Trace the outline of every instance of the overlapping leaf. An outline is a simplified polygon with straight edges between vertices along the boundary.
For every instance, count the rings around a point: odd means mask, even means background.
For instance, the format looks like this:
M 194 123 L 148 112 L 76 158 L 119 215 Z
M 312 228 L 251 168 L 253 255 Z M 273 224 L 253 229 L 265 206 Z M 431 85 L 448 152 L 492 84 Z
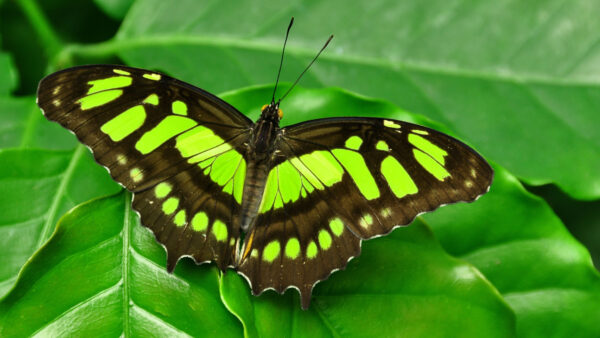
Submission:
M 59 126 L 44 119 L 33 97 L 13 97 L 8 95 L 8 89 L 13 89 L 16 84 L 15 70 L 7 63 L 5 68 L 0 57 L 0 88 L 7 88 L 5 93 L 0 93 L 0 204 L 2 208 L 0 215 L 0 256 L 3 262 L 0 266 L 0 299 L 11 288 L 22 265 L 51 235 L 60 216 L 74 206 L 91 198 L 116 192 L 120 188 L 112 182 L 104 169 L 96 165 L 88 151 L 82 146 L 75 148 L 77 143 L 74 137 Z M 64 149 L 71 150 L 35 150 L 29 148 Z
M 299 298 L 294 290 L 282 297 L 270 291 L 258 298 L 248 295 L 246 283 L 238 276 L 228 274 L 223 277 L 221 289 L 223 299 L 228 308 L 240 318 L 249 336 L 277 336 L 285 332 L 291 337 L 302 337 L 308 332 L 315 336 L 371 336 L 442 337 L 462 326 L 460 337 L 476 337 L 485 331 L 487 337 L 510 337 L 514 335 L 514 317 L 496 292 L 477 270 L 471 266 L 448 256 L 434 239 L 429 229 L 418 219 L 410 227 L 398 229 L 386 237 L 363 243 L 361 256 L 351 262 L 345 271 L 335 273 L 327 280 L 318 284 L 314 289 L 311 307 L 306 312 L 299 309 Z
M 51 240 L 35 255 L 22 271 L 17 286 L 0 304 L 0 336 L 121 336 L 240 336 L 241 326 L 222 304 L 219 297 L 217 269 L 207 266 L 197 267 L 193 264 L 181 264 L 175 275 L 168 274 L 164 268 L 165 254 L 149 232 L 138 224 L 138 217 L 131 211 L 129 194 L 122 193 L 113 197 L 97 200 L 77 207 L 62 218 Z
M 109 43 L 82 51 L 81 55 L 118 54 L 131 65 L 160 69 L 214 92 L 260 83 L 272 83 L 277 65 L 284 31 L 291 15 L 297 18 L 288 48 L 283 79 L 293 80 L 331 32 L 337 35 L 331 46 L 302 81 L 307 86 L 339 86 L 374 97 L 385 98 L 408 110 L 428 116 L 449 127 L 462 137 L 474 143 L 491 158 L 530 183 L 539 184 L 554 182 L 574 197 L 587 199 L 600 198 L 600 135 L 597 127 L 600 123 L 600 73 L 596 61 L 600 51 L 594 34 L 600 27 L 595 14 L 599 11 L 598 3 L 583 1 L 566 2 L 557 0 L 536 3 L 505 0 L 496 2 L 442 1 L 427 2 L 361 1 L 349 5 L 343 1 L 280 3 L 261 1 L 238 3 L 180 1 L 177 6 L 157 0 L 138 1 L 127 16 L 116 39 Z M 570 151 L 556 152 L 567 143 Z
M 562 337 L 568 332 L 577 332 L 583 337 L 595 337 L 600 335 L 600 328 L 596 323 L 600 315 L 600 276 L 593 266 L 588 251 L 572 237 L 545 202 L 525 191 L 518 181 L 503 169 L 496 166 L 496 175 L 490 192 L 472 204 L 459 204 L 445 207 L 424 217 L 448 252 L 475 265 L 499 290 L 516 312 L 518 334 L 524 337 Z M 369 100 L 336 89 L 322 90 L 309 90 L 297 88 L 283 107 L 285 124 L 327 116 L 350 115 L 368 111 L 377 116 L 396 118 L 434 127 L 448 132 L 445 128 L 421 117 L 409 114 L 386 102 Z M 271 87 L 259 87 L 224 95 L 225 99 L 247 112 L 256 111 L 265 96 L 271 92 Z M 256 327 L 259 332 L 264 325 L 259 322 L 263 314 L 280 311 L 276 304 L 259 302 L 251 306 L 247 304 L 240 306 L 239 315 L 245 318 L 247 327 Z M 399 264 L 382 273 L 389 277 L 395 273 L 402 274 L 397 268 Z M 279 323 L 284 327 L 294 324 L 293 316 L 290 321 Z M 328 284 L 317 286 L 317 308 L 319 303 L 318 290 Z M 385 255 L 386 259 L 393 260 L 391 251 Z M 363 247 L 367 248 L 376 243 L 366 242 Z M 332 282 L 330 287 L 334 290 L 339 286 Z M 369 273 L 361 273 L 359 279 Z M 395 233 L 389 236 L 403 236 Z

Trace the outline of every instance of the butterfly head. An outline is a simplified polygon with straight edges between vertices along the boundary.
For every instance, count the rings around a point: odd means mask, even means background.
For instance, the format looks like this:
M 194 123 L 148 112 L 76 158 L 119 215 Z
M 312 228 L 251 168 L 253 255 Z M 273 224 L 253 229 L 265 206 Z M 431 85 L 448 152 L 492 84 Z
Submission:
M 267 105 L 263 105 L 261 109 L 261 119 L 271 120 L 275 120 L 280 121 L 283 117 L 283 112 L 279 107 L 279 102 L 273 102 Z

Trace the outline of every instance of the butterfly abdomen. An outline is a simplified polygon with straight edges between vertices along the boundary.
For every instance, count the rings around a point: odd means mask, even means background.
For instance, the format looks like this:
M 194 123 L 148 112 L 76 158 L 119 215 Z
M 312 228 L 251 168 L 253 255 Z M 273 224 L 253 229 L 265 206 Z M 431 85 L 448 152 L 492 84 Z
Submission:
M 263 195 L 269 168 L 266 162 L 258 163 L 254 161 L 249 161 L 246 172 L 242 197 L 240 225 L 243 231 L 247 231 L 247 230 L 253 222 L 257 215 Z

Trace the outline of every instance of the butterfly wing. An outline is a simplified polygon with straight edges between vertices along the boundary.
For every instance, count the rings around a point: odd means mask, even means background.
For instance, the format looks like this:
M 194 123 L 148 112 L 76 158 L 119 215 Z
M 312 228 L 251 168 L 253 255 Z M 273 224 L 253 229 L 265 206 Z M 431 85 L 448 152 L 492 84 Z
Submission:
M 462 201 L 472 201 L 489 189 L 493 176 L 493 171 L 483 158 L 463 143 L 445 134 L 420 126 L 400 121 L 371 118 L 333 118 L 311 121 L 285 128 L 278 147 L 280 155 L 269 175 L 261 209 L 253 231 L 246 238 L 240 261 L 240 272 L 251 282 L 253 293 L 258 294 L 270 287 L 281 293 L 291 286 L 300 290 L 303 308 L 307 308 L 313 286 L 319 281 L 325 279 L 335 270 L 344 268 L 349 260 L 360 253 L 360 241 L 389 233 L 395 227 L 408 224 L 419 214 L 446 204 Z
M 241 148 L 252 122 L 227 103 L 200 89 L 162 74 L 129 67 L 106 65 L 93 65 L 72 68 L 49 75 L 41 81 L 38 90 L 38 103 L 47 118 L 57 122 L 73 132 L 79 140 L 90 148 L 97 162 L 104 166 L 115 180 L 134 193 L 133 208 L 140 214 L 142 224 L 152 230 L 158 241 L 166 247 L 168 255 L 168 269 L 172 272 L 178 259 L 185 255 L 191 256 L 198 262 L 214 260 L 222 270 L 231 264 L 239 230 L 231 227 L 239 212 L 246 163 Z

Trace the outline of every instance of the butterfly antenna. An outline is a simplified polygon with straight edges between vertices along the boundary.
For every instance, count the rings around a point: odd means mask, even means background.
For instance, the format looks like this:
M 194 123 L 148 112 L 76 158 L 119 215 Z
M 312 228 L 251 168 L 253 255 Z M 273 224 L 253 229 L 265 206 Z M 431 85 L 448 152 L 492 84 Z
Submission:
M 293 84 L 287 91 L 278 101 L 278 103 L 282 101 L 295 86 L 306 72 L 312 65 L 317 59 L 332 39 L 334 35 L 331 35 L 317 54 L 309 64 L 299 76 L 295 82 Z
M 286 34 L 284 42 L 282 51 L 281 56 L 280 64 L 276 80 L 275 88 L 274 89 L 271 103 L 275 103 L 275 96 L 282 67 L 284 56 L 285 49 L 290 30 L 292 26 L 294 21 L 294 17 L 292 17 L 286 32 Z

